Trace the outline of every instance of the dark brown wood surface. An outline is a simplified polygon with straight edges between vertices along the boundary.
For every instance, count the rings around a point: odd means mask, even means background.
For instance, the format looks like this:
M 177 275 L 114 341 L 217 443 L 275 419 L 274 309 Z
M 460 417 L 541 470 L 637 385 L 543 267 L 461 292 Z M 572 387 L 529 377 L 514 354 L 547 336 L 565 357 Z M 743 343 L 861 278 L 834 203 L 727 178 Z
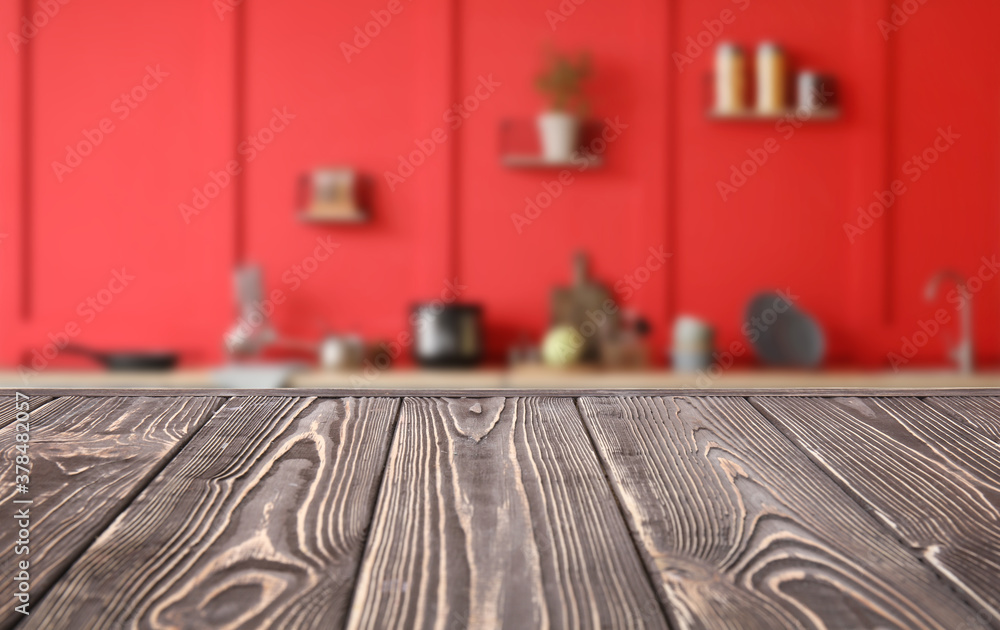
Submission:
M 399 402 L 391 399 L 244 398 L 231 400 L 83 556 L 51 592 L 24 627 L 125 628 L 335 628 L 343 624 Z
M 20 618 L 8 603 L 13 592 L 14 567 L 22 560 L 29 559 L 32 594 L 39 596 L 116 516 L 220 404 L 215 398 L 152 398 L 138 397 L 86 398 L 66 397 L 47 403 L 30 414 L 28 453 L 30 459 L 29 494 L 15 493 L 14 423 L 0 429 L 0 443 L 6 447 L 0 470 L 0 494 L 4 507 L 0 532 L 0 557 L 3 561 L 2 588 L 4 606 L 0 607 L 0 627 L 7 628 Z M 30 521 L 29 554 L 14 554 L 19 528 L 15 526 L 14 512 L 27 507 Z M 16 499 L 31 499 L 31 505 L 11 503 Z
M 349 628 L 590 628 L 666 628 L 665 620 L 571 399 L 507 398 L 476 399 L 408 398 L 404 403 L 357 588 Z
M 580 408 L 650 570 L 662 585 L 661 593 L 677 628 L 937 628 L 953 630 L 973 615 L 927 567 L 918 562 L 744 400 L 733 398 L 669 398 L 581 398 Z
M 3 590 L 0 629 L 20 622 L 19 628 L 494 628 L 817 628 L 1000 629 L 1000 391 L 748 391 L 586 391 L 450 393 L 339 390 L 193 391 L 90 390 L 73 393 L 31 390 L 31 616 L 13 614 L 15 459 L 14 392 L 0 392 L 0 496 L 4 501 L 0 542 Z
M 1000 624 L 1000 441 L 1000 407 L 994 399 L 932 399 L 930 405 L 918 399 L 852 398 L 823 400 L 801 399 L 754 399 L 754 403 L 789 435 L 805 452 L 934 569 L 964 595 L 980 615 Z
M 4 401 L 4 404 L 0 405 L 0 428 L 14 422 L 19 412 L 24 410 L 18 408 L 15 404 L 15 396 L 11 396 L 10 398 Z M 38 409 L 53 398 L 52 396 L 44 396 L 28 395 L 28 411 L 32 412 Z

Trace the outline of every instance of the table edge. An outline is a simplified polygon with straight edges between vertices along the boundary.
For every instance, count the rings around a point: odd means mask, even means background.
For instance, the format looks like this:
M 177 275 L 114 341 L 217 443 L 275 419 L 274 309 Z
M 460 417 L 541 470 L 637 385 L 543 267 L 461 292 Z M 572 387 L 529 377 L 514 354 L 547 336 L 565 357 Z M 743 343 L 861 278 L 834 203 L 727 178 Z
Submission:
M 908 396 L 913 397 L 936 396 L 1000 396 L 1000 388 L 971 387 L 967 388 L 774 388 L 688 388 L 614 389 L 584 388 L 530 389 L 521 388 L 479 389 L 429 389 L 307 388 L 254 389 L 192 388 L 188 389 L 168 388 L 63 388 L 26 387 L 22 388 L 0 388 L 0 396 L 13 397 L 17 393 L 39 396 L 103 396 L 140 396 L 195 397 L 272 396 L 336 398 L 349 397 L 497 397 L 520 396 L 557 397 L 692 396 L 748 396 L 771 397 L 780 396 L 836 397 L 855 396 Z

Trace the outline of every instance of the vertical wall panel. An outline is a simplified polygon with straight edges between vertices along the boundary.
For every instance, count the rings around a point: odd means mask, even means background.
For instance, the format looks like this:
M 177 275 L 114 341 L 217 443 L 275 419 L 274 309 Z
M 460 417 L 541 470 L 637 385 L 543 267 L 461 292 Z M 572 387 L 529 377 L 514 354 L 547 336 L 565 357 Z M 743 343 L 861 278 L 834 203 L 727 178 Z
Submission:
M 390 188 L 384 173 L 398 171 L 399 157 L 417 149 L 416 141 L 427 139 L 447 106 L 449 23 L 449 3 L 442 0 L 426 3 L 402 2 L 397 14 L 389 14 L 386 2 L 338 3 L 270 0 L 248 4 L 246 133 L 252 134 L 268 123 L 274 108 L 285 108 L 296 117 L 246 168 L 247 258 L 265 266 L 268 285 L 288 298 L 275 312 L 275 320 L 287 333 L 317 339 L 326 324 L 339 331 L 360 331 L 369 337 L 392 339 L 409 330 L 406 311 L 415 300 L 438 298 L 448 279 L 445 261 L 449 236 L 447 218 L 448 152 L 453 146 L 439 146 L 402 182 Z M 319 166 L 348 166 L 374 178 L 374 221 L 363 225 L 302 224 L 296 216 L 295 187 L 300 176 Z M 330 257 L 300 275 L 297 271 L 314 252 L 321 238 L 338 245 Z M 358 36 L 358 28 L 376 35 Z M 387 24 L 379 27 L 372 12 Z M 344 46 L 357 50 L 345 57 Z
M 921 330 L 919 323 L 933 318 L 936 310 L 943 307 L 950 316 L 947 330 L 932 337 L 913 362 L 940 355 L 957 340 L 959 315 L 955 300 L 948 300 L 954 285 L 947 283 L 936 301 L 927 302 L 923 293 L 930 277 L 942 269 L 952 269 L 969 278 L 984 270 L 981 285 L 973 281 L 977 348 L 981 358 L 996 361 L 1000 339 L 1000 274 L 983 266 L 982 257 L 1000 259 L 1000 89 L 995 61 L 1000 55 L 1000 43 L 994 35 L 1000 23 L 1000 4 L 960 0 L 946 3 L 926 3 L 892 34 L 898 48 L 896 79 L 897 98 L 893 123 L 895 174 L 909 189 L 895 210 L 895 270 L 891 295 L 898 307 L 895 333 L 888 341 L 889 347 L 899 353 L 903 337 L 910 339 Z M 934 143 L 947 146 L 938 139 L 941 128 L 959 135 L 948 150 L 935 157 Z
M 480 76 L 492 76 L 503 85 L 462 126 L 461 233 L 462 266 L 473 298 L 488 303 L 487 317 L 494 333 L 491 350 L 498 355 L 524 332 L 536 338 L 549 324 L 551 287 L 571 283 L 571 256 L 578 248 L 590 253 L 594 275 L 611 287 L 646 264 L 649 248 L 669 250 L 666 222 L 667 156 L 665 66 L 666 7 L 643 2 L 581 4 L 562 21 L 551 17 L 560 9 L 557 2 L 496 3 L 477 1 L 464 3 L 462 95 L 472 94 Z M 570 167 L 571 184 L 559 183 L 560 170 L 514 170 L 500 166 L 499 129 L 502 118 L 520 119 L 531 128 L 536 115 L 549 105 L 534 89 L 534 79 L 546 64 L 547 45 L 565 52 L 591 51 L 594 68 L 591 117 L 618 121 L 624 126 L 602 154 L 604 165 L 582 171 Z M 641 308 L 657 329 L 656 354 L 660 351 L 665 323 L 665 299 L 669 268 L 661 267 L 648 275 L 640 288 L 614 294 L 626 306 Z M 511 215 L 531 218 L 526 198 L 544 205 L 550 196 L 553 201 L 527 224 L 516 225 Z
M 194 1 L 160 5 L 111 0 L 63 5 L 30 43 L 32 57 L 31 97 L 33 125 L 30 188 L 31 242 L 30 270 L 19 267 L 20 276 L 30 278 L 31 319 L 18 327 L 17 340 L 25 348 L 39 347 L 74 323 L 81 330 L 74 341 L 94 346 L 173 347 L 196 360 L 216 360 L 222 328 L 229 316 L 229 262 L 231 258 L 231 190 L 225 188 L 189 226 L 180 215 L 179 203 L 191 203 L 193 186 L 205 187 L 211 170 L 219 168 L 231 148 L 231 28 L 209 4 Z M 79 306 L 89 298 L 102 299 L 95 307 Z M 108 299 L 108 287 L 120 291 Z M 117 274 L 129 280 L 112 283 Z

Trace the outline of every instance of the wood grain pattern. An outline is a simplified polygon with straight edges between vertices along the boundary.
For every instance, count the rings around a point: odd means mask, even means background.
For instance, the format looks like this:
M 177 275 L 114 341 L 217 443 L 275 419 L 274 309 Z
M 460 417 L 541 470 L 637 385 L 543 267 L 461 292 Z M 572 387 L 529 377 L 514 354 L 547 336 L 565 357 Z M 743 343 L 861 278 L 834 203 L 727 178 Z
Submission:
M 28 628 L 333 628 L 342 625 L 390 440 L 398 402 L 391 399 L 317 399 L 247 397 L 230 401 L 73 566 L 23 627 Z
M 12 593 L 13 566 L 20 560 L 29 559 L 32 602 L 36 603 L 59 575 L 115 517 L 192 433 L 198 429 L 220 402 L 213 398 L 184 399 L 168 398 L 89 398 L 67 397 L 47 403 L 31 414 L 29 452 L 31 460 L 29 494 L 15 494 L 15 456 L 13 435 L 18 423 L 0 428 L 0 444 L 5 445 L 0 474 L 0 499 L 3 503 L 3 526 L 0 530 L 0 556 L 3 560 L 2 593 Z M 27 556 L 13 554 L 18 528 L 13 526 L 15 508 L 29 510 L 31 537 Z M 6 628 L 23 618 L 7 604 L 0 608 L 0 627 Z M 11 504 L 14 498 L 34 501 L 28 506 Z
M 578 403 L 650 570 L 658 579 L 676 628 L 751 628 L 936 628 L 955 630 L 975 615 L 930 570 L 914 558 L 742 398 L 582 398 Z
M 953 399 L 934 397 L 924 401 L 944 414 L 947 419 L 929 424 L 912 420 L 907 424 L 942 458 L 959 464 L 964 473 L 972 476 L 977 482 L 1000 492 L 1000 400 L 993 398 L 959 398 Z
M 848 398 L 828 400 L 757 399 L 753 401 L 823 468 L 965 596 L 979 610 L 984 611 L 1000 627 L 1000 438 L 1000 405 L 992 399 L 932 399 L 932 406 L 917 399 L 877 399 Z
M 408 399 L 404 402 L 352 607 L 349 628 L 620 628 L 664 628 L 666 622 L 571 399 L 505 398 L 477 399 Z
M 0 399 L 0 428 L 12 423 L 16 418 L 18 411 L 15 405 L 15 399 L 13 395 L 12 397 Z M 50 396 L 43 396 L 29 395 L 29 404 L 28 411 L 33 412 L 54 398 Z

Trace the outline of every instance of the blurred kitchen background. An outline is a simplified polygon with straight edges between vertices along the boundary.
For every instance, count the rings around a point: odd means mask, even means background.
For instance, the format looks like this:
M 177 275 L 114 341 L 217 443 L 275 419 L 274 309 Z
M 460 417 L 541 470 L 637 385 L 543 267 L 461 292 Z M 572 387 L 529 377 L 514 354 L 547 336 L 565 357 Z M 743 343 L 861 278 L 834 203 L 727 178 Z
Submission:
M 0 379 L 7 385 L 104 385 L 382 387 L 954 386 L 1000 384 L 1000 39 L 1000 4 L 992 0 L 531 0 L 504 2 L 481 0 L 177 0 L 169 2 L 27 0 L 2 3 L 0 25 L 9 45 L 0 56 Z

